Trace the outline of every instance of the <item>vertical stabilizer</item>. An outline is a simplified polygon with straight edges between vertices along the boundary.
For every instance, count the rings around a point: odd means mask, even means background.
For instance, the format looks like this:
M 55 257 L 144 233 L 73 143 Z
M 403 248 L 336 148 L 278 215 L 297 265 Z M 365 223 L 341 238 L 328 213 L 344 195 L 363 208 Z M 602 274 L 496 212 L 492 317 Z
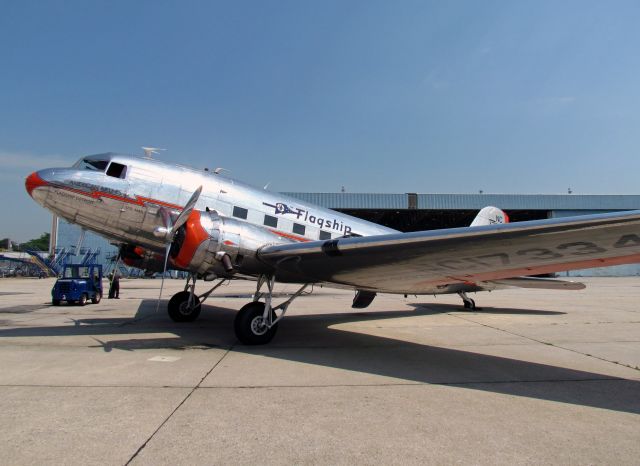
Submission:
M 471 224 L 470 227 L 478 226 L 509 223 L 509 218 L 505 212 L 500 209 L 496 207 L 488 206 L 481 209 Z

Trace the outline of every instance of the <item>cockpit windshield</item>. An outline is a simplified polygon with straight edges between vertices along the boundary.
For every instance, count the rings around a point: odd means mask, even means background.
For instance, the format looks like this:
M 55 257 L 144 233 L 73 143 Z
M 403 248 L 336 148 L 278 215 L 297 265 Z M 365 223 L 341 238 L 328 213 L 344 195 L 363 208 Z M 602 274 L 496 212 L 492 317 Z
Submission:
M 104 172 L 110 162 L 106 160 L 97 160 L 89 159 L 83 158 L 85 159 L 81 159 L 73 165 L 74 168 L 91 170 L 96 171 L 100 171 Z

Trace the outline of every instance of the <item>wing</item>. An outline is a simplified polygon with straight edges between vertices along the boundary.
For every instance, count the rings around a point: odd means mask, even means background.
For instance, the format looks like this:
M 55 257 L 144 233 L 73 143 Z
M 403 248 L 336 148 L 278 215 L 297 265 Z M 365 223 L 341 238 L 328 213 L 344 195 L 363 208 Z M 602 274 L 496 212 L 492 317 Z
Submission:
M 481 282 L 530 275 L 585 268 L 640 262 L 640 210 L 586 216 L 474 227 L 354 238 L 342 238 L 325 241 L 267 246 L 258 251 L 258 257 L 274 268 L 278 280 L 305 282 L 329 282 L 371 291 L 415 294 L 430 293 L 434 287 L 458 283 L 473 284 Z

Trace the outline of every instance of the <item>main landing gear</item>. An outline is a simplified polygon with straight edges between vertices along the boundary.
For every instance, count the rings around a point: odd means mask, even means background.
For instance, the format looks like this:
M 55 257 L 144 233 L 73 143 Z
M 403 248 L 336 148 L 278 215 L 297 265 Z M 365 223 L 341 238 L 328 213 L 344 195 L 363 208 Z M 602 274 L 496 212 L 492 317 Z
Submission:
M 237 337 L 244 345 L 259 345 L 269 343 L 274 336 L 277 330 L 279 321 L 283 319 L 288 307 L 294 299 L 301 295 L 308 285 L 307 283 L 300 288 L 288 299 L 282 303 L 276 306 L 272 306 L 272 300 L 273 288 L 275 281 L 274 277 L 270 277 L 262 275 L 258 280 L 256 291 L 254 295 L 253 301 L 242 307 L 236 316 L 234 323 L 234 329 Z M 264 302 L 258 301 L 264 294 L 260 291 L 265 282 L 267 285 L 267 289 Z M 278 309 L 282 312 L 277 313 Z
M 457 293 L 462 299 L 464 304 L 464 308 L 470 310 L 475 310 L 480 308 L 476 308 L 476 306 L 475 301 L 467 296 L 466 292 L 462 291 Z
M 246 345 L 257 345 L 269 343 L 277 331 L 278 324 L 283 318 L 290 304 L 305 291 L 308 284 L 302 286 L 284 302 L 276 306 L 272 306 L 273 289 L 275 282 L 274 277 L 261 275 L 258 280 L 255 294 L 252 301 L 241 308 L 234 320 L 234 330 L 239 341 Z M 205 294 L 195 295 L 195 287 L 196 277 L 192 273 L 187 280 L 184 291 L 178 292 L 169 300 L 168 313 L 171 319 L 176 322 L 190 322 L 196 320 L 200 313 L 202 303 L 219 287 L 228 279 L 221 279 L 210 289 Z M 266 282 L 267 290 L 263 293 L 261 289 Z M 264 302 L 259 300 L 264 296 Z
M 195 294 L 195 287 L 196 277 L 192 273 L 187 280 L 184 291 L 176 293 L 169 301 L 168 306 L 168 313 L 171 319 L 176 322 L 190 322 L 196 320 L 200 313 L 202 303 L 219 287 L 227 280 L 225 279 L 219 280 L 211 289 L 199 296 Z

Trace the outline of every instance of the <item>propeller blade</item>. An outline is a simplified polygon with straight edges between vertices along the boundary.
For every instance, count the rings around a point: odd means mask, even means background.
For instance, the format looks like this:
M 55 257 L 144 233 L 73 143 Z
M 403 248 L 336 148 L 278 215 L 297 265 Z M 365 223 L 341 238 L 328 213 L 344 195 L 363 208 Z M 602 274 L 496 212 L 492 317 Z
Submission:
M 170 252 L 171 247 L 171 243 L 168 243 L 166 247 L 165 255 L 165 259 L 164 263 L 163 272 L 161 280 L 161 285 L 156 307 L 156 313 L 158 312 L 161 298 L 162 294 L 165 276 L 167 269 L 168 260 Z
M 173 225 L 163 231 L 159 234 L 165 235 L 166 230 L 170 230 L 166 234 L 166 245 L 164 265 L 161 281 L 161 285 L 156 307 L 156 312 L 158 312 L 163 289 L 165 276 L 167 269 L 168 260 L 172 244 L 175 234 L 178 230 L 187 220 L 194 208 L 199 198 L 203 187 L 201 184 L 194 192 Z M 166 225 L 169 227 L 170 217 L 167 216 L 168 219 Z
M 174 224 L 171 228 L 169 236 L 169 241 L 173 240 L 173 237 L 175 233 L 187 220 L 198 200 L 202 190 L 202 185 L 195 190 L 195 191 L 176 220 Z

